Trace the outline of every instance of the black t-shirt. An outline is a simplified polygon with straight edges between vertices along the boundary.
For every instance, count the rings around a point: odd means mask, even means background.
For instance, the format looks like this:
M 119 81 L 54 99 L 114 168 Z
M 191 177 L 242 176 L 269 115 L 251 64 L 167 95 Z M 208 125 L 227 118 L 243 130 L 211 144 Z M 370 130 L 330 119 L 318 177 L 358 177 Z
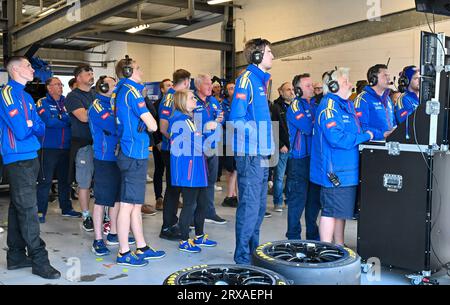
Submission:
M 84 123 L 79 120 L 73 115 L 73 111 L 82 108 L 88 110 L 91 105 L 95 99 L 95 93 L 93 90 L 86 92 L 77 88 L 70 92 L 67 96 L 65 100 L 65 106 L 68 112 L 70 113 L 72 137 L 75 137 L 85 139 L 92 140 L 91 132 L 88 123 Z

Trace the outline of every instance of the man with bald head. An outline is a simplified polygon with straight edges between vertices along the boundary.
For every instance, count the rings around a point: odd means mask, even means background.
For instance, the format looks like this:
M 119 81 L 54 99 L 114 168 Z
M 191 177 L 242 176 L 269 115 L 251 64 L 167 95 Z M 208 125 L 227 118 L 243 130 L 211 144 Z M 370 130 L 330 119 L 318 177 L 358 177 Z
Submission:
M 274 210 L 276 212 L 282 212 L 283 196 L 283 182 L 287 166 L 287 161 L 288 159 L 290 146 L 289 133 L 286 117 L 287 110 L 292 102 L 295 98 L 294 88 L 291 82 L 284 82 L 278 90 L 280 95 L 278 99 L 274 101 L 272 108 L 272 121 L 279 122 L 279 161 L 274 171 L 274 186 L 273 190 Z

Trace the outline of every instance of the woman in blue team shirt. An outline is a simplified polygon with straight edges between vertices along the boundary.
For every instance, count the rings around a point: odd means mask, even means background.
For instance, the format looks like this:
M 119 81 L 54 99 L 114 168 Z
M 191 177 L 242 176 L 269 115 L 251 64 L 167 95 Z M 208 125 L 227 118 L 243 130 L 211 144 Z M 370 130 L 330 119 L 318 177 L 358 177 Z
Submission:
M 169 130 L 171 145 L 170 151 L 171 179 L 172 185 L 181 187 L 183 196 L 183 206 L 179 220 L 179 226 L 181 234 L 181 240 L 179 246 L 180 251 L 192 253 L 197 253 L 201 251 L 201 246 L 210 247 L 217 246 L 216 242 L 208 239 L 208 235 L 203 232 L 208 203 L 208 196 L 207 191 L 208 181 L 206 160 L 203 151 L 203 145 L 204 137 L 201 131 L 197 129 L 194 123 L 193 112 L 197 105 L 192 92 L 188 90 L 179 90 L 174 95 L 174 102 L 175 110 L 169 122 L 170 125 Z M 189 225 L 194 218 L 196 238 L 193 240 L 189 238 Z M 213 121 L 206 125 L 206 129 L 212 130 L 216 127 L 217 123 Z

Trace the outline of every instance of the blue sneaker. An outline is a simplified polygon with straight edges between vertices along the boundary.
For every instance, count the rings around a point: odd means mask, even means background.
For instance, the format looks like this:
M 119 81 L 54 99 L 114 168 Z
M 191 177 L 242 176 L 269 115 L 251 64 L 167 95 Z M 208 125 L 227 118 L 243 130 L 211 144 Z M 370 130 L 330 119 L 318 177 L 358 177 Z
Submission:
M 46 222 L 45 215 L 42 213 L 38 213 L 38 217 L 39 223 L 44 224 Z
M 66 211 L 68 212 L 63 212 L 62 215 L 63 217 L 80 218 L 82 217 L 82 213 L 80 212 L 78 212 L 72 209 L 73 210 Z
M 107 245 L 112 246 L 119 245 L 118 235 L 116 234 L 108 234 L 107 236 L 106 243 Z M 135 238 L 130 236 L 128 239 L 129 246 L 130 245 L 132 245 L 136 243 Z
M 121 265 L 133 267 L 141 267 L 145 266 L 149 263 L 136 255 L 135 253 L 130 251 L 130 252 L 122 256 L 119 252 L 117 256 L 116 263 L 119 265 Z
M 151 247 L 147 247 L 150 248 L 143 252 L 141 250 L 137 249 L 136 251 L 136 255 L 140 258 L 144 260 L 160 259 L 161 258 L 165 257 L 166 253 L 164 251 L 156 250 Z
M 217 242 L 216 241 L 210 240 L 208 238 L 208 234 L 204 234 L 204 235 L 197 237 L 194 240 L 194 244 L 199 246 L 208 247 L 213 247 L 217 246 Z
M 184 252 L 193 253 L 197 253 L 201 252 L 201 248 L 199 246 L 195 245 L 193 241 L 190 239 L 187 241 L 180 241 L 179 246 L 179 250 Z
M 110 253 L 110 251 L 106 246 L 103 240 L 94 240 L 92 247 L 92 251 L 95 255 L 99 256 L 103 256 L 111 254 Z

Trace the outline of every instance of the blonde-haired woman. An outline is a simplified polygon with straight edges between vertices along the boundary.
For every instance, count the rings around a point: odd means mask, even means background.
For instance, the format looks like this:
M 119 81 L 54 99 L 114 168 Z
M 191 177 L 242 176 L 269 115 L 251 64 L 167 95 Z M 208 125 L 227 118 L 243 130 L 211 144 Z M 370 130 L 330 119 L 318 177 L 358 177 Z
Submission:
M 204 224 L 208 206 L 208 195 L 207 191 L 208 181 L 207 166 L 205 156 L 203 152 L 203 146 L 204 136 L 201 130 L 198 130 L 194 123 L 193 112 L 197 105 L 193 93 L 189 90 L 179 90 L 174 95 L 174 102 L 175 110 L 169 122 L 169 131 L 171 143 L 170 154 L 171 180 L 172 185 L 177 186 L 182 188 L 183 200 L 183 206 L 179 220 L 179 227 L 181 236 L 181 240 L 179 244 L 179 250 L 184 252 L 193 253 L 197 253 L 201 251 L 201 247 L 213 247 L 218 244 L 214 241 L 208 239 L 208 235 L 204 233 Z M 195 232 L 195 239 L 189 239 L 189 225 L 194 218 Z M 218 126 L 212 126 L 217 123 L 213 121 L 206 125 L 206 129 L 212 130 Z

